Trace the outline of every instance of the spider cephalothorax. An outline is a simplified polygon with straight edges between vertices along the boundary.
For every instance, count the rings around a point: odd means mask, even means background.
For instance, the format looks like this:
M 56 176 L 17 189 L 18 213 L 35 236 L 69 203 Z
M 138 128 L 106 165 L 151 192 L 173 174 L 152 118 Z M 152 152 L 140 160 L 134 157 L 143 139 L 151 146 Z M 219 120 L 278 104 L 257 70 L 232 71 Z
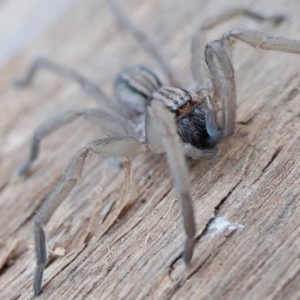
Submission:
M 231 59 L 233 41 L 242 41 L 256 48 L 294 53 L 300 54 L 300 41 L 271 36 L 248 29 L 235 29 L 224 34 L 221 39 L 207 44 L 205 52 L 205 59 L 210 73 L 211 83 L 209 87 L 201 87 L 203 75 L 195 66 L 199 66 L 200 50 L 198 46 L 201 38 L 202 29 L 209 29 L 218 23 L 238 14 L 244 14 L 255 19 L 276 22 L 282 20 L 282 16 L 272 16 L 267 18 L 254 12 L 244 9 L 239 9 L 232 14 L 220 16 L 218 20 L 204 25 L 197 30 L 193 38 L 192 49 L 192 75 L 198 89 L 192 91 L 179 88 L 183 86 L 170 63 L 150 39 L 130 21 L 115 2 L 111 1 L 111 7 L 119 23 L 130 32 L 161 66 L 170 84 L 176 87 L 164 86 L 155 74 L 147 68 L 140 66 L 126 69 L 117 77 L 114 87 L 118 100 L 108 96 L 94 83 L 75 71 L 43 58 L 36 60 L 23 79 L 16 82 L 20 87 L 29 84 L 38 70 L 45 68 L 76 82 L 99 103 L 99 108 L 71 110 L 61 114 L 40 126 L 33 136 L 31 152 L 28 159 L 18 174 L 27 175 L 31 165 L 38 155 L 39 144 L 44 137 L 81 116 L 99 125 L 115 137 L 92 141 L 74 155 L 65 170 L 60 180 L 46 197 L 34 219 L 35 250 L 37 263 L 34 280 L 34 294 L 38 295 L 41 289 L 43 274 L 47 259 L 46 242 L 44 228 L 59 205 L 64 200 L 80 178 L 86 157 L 89 153 L 104 156 L 128 156 L 142 153 L 150 149 L 157 153 L 166 152 L 175 188 L 181 202 L 183 221 L 186 238 L 183 257 L 187 265 L 191 262 L 195 242 L 196 228 L 190 192 L 189 178 L 185 158 L 185 154 L 195 159 L 217 156 L 218 152 L 217 144 L 235 132 L 236 106 L 236 96 L 234 74 Z M 220 102 L 222 109 L 222 118 L 218 123 L 216 102 Z
M 218 136 L 209 134 L 207 126 L 207 110 L 204 106 L 204 102 L 198 94 L 188 91 L 184 89 L 172 87 L 161 87 L 159 90 L 153 93 L 153 98 L 163 102 L 175 116 L 175 121 L 177 125 L 178 132 L 183 142 L 190 144 L 194 147 L 200 149 L 205 149 L 214 147 L 218 141 Z

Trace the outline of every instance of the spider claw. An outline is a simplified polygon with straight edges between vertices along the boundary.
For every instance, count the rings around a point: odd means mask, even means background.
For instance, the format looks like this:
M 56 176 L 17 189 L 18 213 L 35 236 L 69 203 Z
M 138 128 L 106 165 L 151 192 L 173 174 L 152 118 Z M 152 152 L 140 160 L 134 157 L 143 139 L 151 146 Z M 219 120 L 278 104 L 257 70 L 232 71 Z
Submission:
M 31 163 L 26 163 L 23 165 L 22 166 L 17 173 L 18 177 L 24 177 L 28 175 L 29 168 Z

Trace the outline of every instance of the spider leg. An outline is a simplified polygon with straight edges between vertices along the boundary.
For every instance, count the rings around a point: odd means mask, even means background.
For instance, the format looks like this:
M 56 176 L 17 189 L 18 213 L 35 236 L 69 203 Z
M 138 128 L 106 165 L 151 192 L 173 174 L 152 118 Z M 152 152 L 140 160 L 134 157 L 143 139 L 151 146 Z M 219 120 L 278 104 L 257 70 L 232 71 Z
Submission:
M 230 58 L 230 54 L 235 40 L 239 40 L 256 48 L 267 50 L 279 51 L 289 53 L 300 54 L 300 41 L 285 38 L 281 37 L 271 36 L 261 32 L 244 28 L 245 29 L 234 29 L 224 34 L 221 40 L 214 41 L 207 44 L 205 52 L 205 56 L 207 64 L 212 76 L 212 81 L 214 93 L 213 99 L 215 104 L 220 100 L 222 104 L 222 121 L 221 134 L 217 138 L 222 139 L 233 134 L 235 130 L 236 108 L 236 91 L 234 77 L 234 72 Z
M 255 20 L 259 22 L 270 22 L 276 25 L 280 23 L 285 19 L 284 15 L 280 14 L 276 14 L 268 16 L 263 15 L 259 13 L 246 8 L 240 7 L 221 12 L 219 15 L 216 15 L 204 21 L 195 32 L 192 37 L 191 50 L 191 69 L 192 77 L 196 85 L 199 87 L 205 86 L 208 78 L 205 68 L 201 63 L 201 56 L 205 47 L 207 41 L 206 36 L 207 31 L 210 30 L 221 23 L 225 22 L 237 16 L 243 15 L 244 16 Z
M 245 28 L 238 28 L 230 31 L 224 34 L 221 39 L 222 44 L 226 52 L 231 50 L 234 44 L 234 39 L 239 40 L 257 49 L 259 48 L 264 50 L 268 50 L 284 52 L 296 54 L 300 54 L 300 41 L 281 37 L 268 35 L 265 33 Z
M 190 194 L 190 184 L 188 170 L 183 151 L 181 143 L 174 120 L 174 116 L 169 112 L 162 102 L 155 100 L 153 100 L 151 104 L 151 109 L 153 113 L 153 116 L 149 115 L 148 118 L 154 118 L 160 131 L 156 131 L 157 135 L 159 133 L 163 137 L 159 140 L 163 143 L 164 150 L 166 153 L 169 166 L 173 179 L 175 189 L 181 202 L 182 213 L 184 229 L 187 237 L 186 239 L 183 256 L 186 266 L 190 263 L 193 253 L 195 241 L 196 227 L 194 216 L 192 201 Z M 152 141 L 156 141 L 160 139 L 151 138 L 150 145 Z M 151 129 L 147 128 L 146 127 L 148 135 Z
M 160 154 L 165 152 L 160 126 L 159 126 L 155 117 L 154 114 L 152 107 L 152 102 L 155 102 L 152 99 L 151 104 L 147 109 L 146 114 L 145 126 L 146 138 L 146 142 L 150 149 L 155 153 Z M 173 119 L 172 122 L 174 122 Z
M 183 151 L 185 155 L 195 160 L 202 159 L 212 159 L 219 155 L 219 150 L 218 146 L 206 149 L 199 149 L 191 145 L 191 144 L 186 143 L 182 145 Z
M 80 110 L 71 110 L 58 115 L 50 120 L 41 125 L 35 132 L 33 136 L 31 144 L 31 148 L 29 156 L 27 160 L 20 169 L 18 173 L 19 176 L 27 175 L 30 168 L 32 164 L 36 159 L 38 157 L 40 145 L 42 139 L 62 127 L 68 124 L 76 119 L 81 116 L 82 116 L 87 120 L 100 126 L 104 129 L 108 131 L 112 134 L 119 136 L 129 134 L 134 136 L 134 126 L 130 121 L 123 118 L 119 116 L 112 116 L 106 112 L 102 111 L 99 109 L 84 109 Z
M 218 139 L 224 138 L 228 136 L 233 134 L 235 130 L 236 110 L 236 90 L 234 76 L 234 71 L 230 60 L 221 42 L 222 41 L 214 41 L 207 44 L 205 52 L 205 56 L 207 64 L 212 76 L 212 81 L 214 93 L 213 96 L 213 102 L 216 103 L 220 101 L 222 104 L 222 121 L 221 132 L 216 132 L 214 125 L 209 128 L 213 133 L 215 130 L 215 138 Z M 214 123 L 213 118 L 215 117 L 211 117 L 211 121 Z M 213 106 L 211 109 L 214 110 Z
M 149 68 L 139 65 L 137 65 L 132 67 L 126 68 L 119 73 L 115 80 L 114 85 L 114 91 L 115 95 L 119 100 L 128 104 L 128 108 L 135 114 L 140 113 L 144 113 L 146 108 L 149 104 L 152 98 L 153 92 L 159 89 L 162 85 L 159 79 L 154 72 L 152 72 Z M 130 116 L 129 112 L 126 114 Z
M 151 39 L 132 22 L 121 7 L 117 1 L 111 0 L 108 3 L 111 10 L 119 25 L 131 34 L 140 46 L 151 56 L 156 60 L 168 78 L 169 82 L 172 86 L 182 86 L 180 78 L 178 74 L 173 67 L 171 63 L 167 58 L 161 51 L 154 41 Z
M 205 107 L 206 105 L 206 128 L 209 135 L 214 138 L 217 138 L 220 133 L 219 126 L 217 119 L 217 108 L 214 101 L 212 101 L 212 99 L 209 93 L 204 91 L 206 90 L 202 89 L 201 92 L 203 94 L 202 99 L 204 99 Z
M 58 64 L 51 60 L 47 58 L 43 57 L 37 57 L 32 63 L 23 77 L 15 80 L 13 83 L 18 87 L 24 87 L 28 86 L 32 82 L 39 71 L 43 70 L 47 70 L 52 72 L 76 83 L 90 96 L 92 97 L 101 108 L 115 114 L 117 113 L 121 114 L 120 105 L 113 98 L 108 96 L 104 91 L 93 82 L 80 73 L 76 71 L 71 68 Z
M 120 137 L 97 140 L 90 143 L 85 147 L 77 152 L 73 158 L 72 158 L 64 172 L 62 177 L 50 193 L 46 197 L 36 215 L 34 221 L 34 233 L 36 257 L 36 266 L 34 278 L 34 295 L 36 296 L 40 293 L 44 269 L 45 269 L 46 261 L 47 257 L 45 233 L 43 227 L 45 227 L 48 222 L 55 211 L 76 184 L 81 175 L 85 160 L 89 152 L 90 153 L 94 153 L 103 157 L 126 156 L 135 155 L 146 151 L 146 146 L 134 138 L 129 136 Z

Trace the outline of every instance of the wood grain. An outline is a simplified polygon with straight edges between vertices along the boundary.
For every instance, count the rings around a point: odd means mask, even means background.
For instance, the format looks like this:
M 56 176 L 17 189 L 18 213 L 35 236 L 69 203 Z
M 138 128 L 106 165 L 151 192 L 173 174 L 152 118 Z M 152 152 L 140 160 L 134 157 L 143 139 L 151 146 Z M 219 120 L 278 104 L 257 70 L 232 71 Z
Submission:
M 165 158 L 148 153 L 132 159 L 133 174 L 129 200 L 123 198 L 124 172 L 115 160 L 90 159 L 79 184 L 59 208 L 46 228 L 49 248 L 52 252 L 45 274 L 41 299 L 300 299 L 300 205 L 300 131 L 299 56 L 281 53 L 258 51 L 244 45 L 237 45 L 234 55 L 238 96 L 237 133 L 221 146 L 222 154 L 214 161 L 196 161 L 191 168 L 192 193 L 197 221 L 197 243 L 191 267 L 187 269 L 180 258 L 184 240 L 179 204 L 174 193 Z M 12 59 L 8 58 L 0 73 L 1 110 L 0 153 L 0 299 L 32 299 L 32 280 L 35 263 L 32 233 L 32 219 L 41 199 L 55 184 L 71 156 L 90 140 L 105 136 L 104 132 L 79 119 L 43 141 L 40 157 L 35 164 L 31 176 L 22 182 L 14 180 L 14 173 L 28 153 L 30 137 L 40 123 L 61 111 L 95 105 L 77 86 L 44 71 L 28 89 L 14 90 L 10 84 L 12 78 L 22 73 L 33 57 L 42 54 L 81 71 L 111 94 L 113 80 L 119 70 L 128 65 L 144 64 L 160 72 L 159 66 L 144 53 L 128 35 L 118 28 L 102 0 L 79 0 L 51 21 L 32 42 L 24 44 Z M 229 8 L 224 1 L 187 1 L 155 0 L 147 1 L 128 0 L 121 2 L 134 21 L 158 42 L 179 71 L 184 81 L 189 82 L 189 56 L 190 36 L 203 19 Z M 246 0 L 244 4 L 261 12 L 287 14 L 287 20 L 277 27 L 237 18 L 218 27 L 209 34 L 209 39 L 219 38 L 220 34 L 234 27 L 244 26 L 300 40 L 299 0 Z M 216 226 L 217 221 L 224 225 L 225 219 L 232 225 L 223 229 Z M 5 0 L 0 5 L 6 5 L 13 1 Z M 21 9 L 27 2 L 18 1 Z M 17 11 L 10 10 L 12 19 Z M 235 0 L 232 5 L 241 3 Z

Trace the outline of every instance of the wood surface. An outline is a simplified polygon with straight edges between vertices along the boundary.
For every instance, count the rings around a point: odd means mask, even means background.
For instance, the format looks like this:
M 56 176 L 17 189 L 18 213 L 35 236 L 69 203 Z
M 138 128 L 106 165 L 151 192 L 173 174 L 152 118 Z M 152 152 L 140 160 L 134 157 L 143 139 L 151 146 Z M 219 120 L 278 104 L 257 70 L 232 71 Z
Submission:
M 221 155 L 213 161 L 196 161 L 191 167 L 192 194 L 197 222 L 197 242 L 191 266 L 186 268 L 181 258 L 184 239 L 180 209 L 164 156 L 149 153 L 132 158 L 133 175 L 129 197 L 124 194 L 124 173 L 117 160 L 89 159 L 79 183 L 56 212 L 46 228 L 50 258 L 45 273 L 42 293 L 38 299 L 282 299 L 300 299 L 300 114 L 300 57 L 296 55 L 262 51 L 240 44 L 235 47 L 234 62 L 237 90 L 237 133 L 221 145 Z M 106 133 L 80 119 L 49 136 L 42 142 L 41 153 L 29 177 L 22 181 L 16 179 L 14 174 L 28 154 L 32 134 L 39 124 L 60 112 L 73 108 L 96 107 L 94 103 L 74 84 L 46 72 L 41 73 L 31 86 L 23 90 L 15 90 L 10 83 L 12 78 L 22 74 L 32 59 L 38 55 L 43 55 L 76 69 L 95 81 L 108 93 L 112 93 L 112 83 L 118 71 L 128 65 L 145 64 L 163 75 L 159 66 L 140 49 L 132 38 L 117 26 L 104 1 L 94 0 L 79 0 L 71 4 L 42 26 L 37 22 L 31 23 L 32 11 L 38 7 L 37 1 L 15 1 L 0 1 L 2 12 L 13 2 L 16 7 L 7 10 L 7 30 L 0 33 L 17 39 L 14 25 L 20 20 L 29 28 L 36 26 L 35 37 L 24 38 L 15 53 L 6 56 L 0 73 L 0 141 L 0 299 L 31 299 L 33 274 L 35 263 L 33 244 L 33 217 L 41 200 L 55 185 L 73 153 L 92 139 L 106 137 Z M 205 1 L 154 0 L 148 1 L 126 0 L 121 2 L 133 20 L 162 47 L 187 84 L 190 80 L 189 65 L 190 35 L 204 19 L 229 8 L 228 1 L 215 0 Z M 224 32 L 235 27 L 247 27 L 300 40 L 300 2 L 296 0 L 246 0 L 243 4 L 264 13 L 283 13 L 288 16 L 283 23 L 276 27 L 239 17 L 215 28 L 209 35 L 209 39 L 216 39 Z M 229 1 L 233 7 L 241 1 Z M 39 13 L 48 14 L 44 8 Z

